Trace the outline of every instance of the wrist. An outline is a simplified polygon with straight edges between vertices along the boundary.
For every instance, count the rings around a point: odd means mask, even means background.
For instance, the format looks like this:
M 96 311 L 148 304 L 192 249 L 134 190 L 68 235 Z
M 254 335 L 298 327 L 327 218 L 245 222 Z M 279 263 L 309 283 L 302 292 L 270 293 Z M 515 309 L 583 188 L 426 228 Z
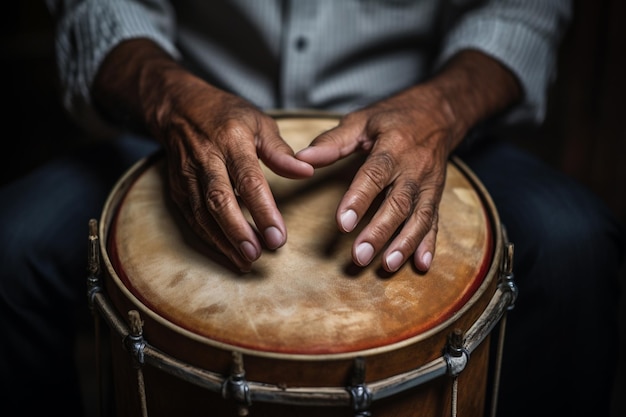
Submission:
M 438 91 L 441 107 L 449 119 L 459 143 L 467 132 L 477 124 L 502 112 L 520 100 L 522 96 L 522 91 L 516 76 L 507 68 L 494 59 L 478 51 L 467 50 L 461 52 L 452 58 L 437 75 L 426 83 Z M 455 143 L 453 147 L 459 144 Z
M 132 128 L 146 129 L 162 99 L 156 95 L 163 91 L 162 86 L 167 83 L 168 71 L 183 71 L 177 62 L 157 45 L 148 39 L 133 39 L 121 43 L 110 51 L 100 67 L 92 85 L 92 97 L 95 105 L 106 117 L 116 123 L 120 123 Z

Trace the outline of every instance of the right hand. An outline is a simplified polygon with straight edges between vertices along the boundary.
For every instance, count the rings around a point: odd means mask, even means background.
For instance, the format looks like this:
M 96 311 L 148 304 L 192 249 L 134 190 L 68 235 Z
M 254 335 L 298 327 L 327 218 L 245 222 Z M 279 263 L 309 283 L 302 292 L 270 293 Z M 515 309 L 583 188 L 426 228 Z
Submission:
M 183 68 L 151 41 L 142 38 L 122 43 L 110 52 L 100 69 L 93 86 L 93 95 L 98 105 L 109 115 L 121 115 L 146 128 L 164 147 L 168 165 L 170 192 L 173 199 L 194 231 L 204 240 L 230 259 L 240 271 L 248 271 L 262 253 L 262 240 L 269 249 L 279 248 L 286 242 L 287 234 L 285 225 L 259 163 L 259 159 L 276 174 L 290 178 L 305 178 L 313 175 L 313 167 L 306 162 L 295 159 L 293 151 L 280 136 L 276 122 L 247 101 L 212 86 Z M 239 205 L 239 198 L 246 207 L 256 227 L 249 223 Z
M 293 150 L 280 137 L 276 121 L 244 100 L 209 85 L 184 71 L 174 73 L 155 110 L 151 130 L 162 143 L 166 151 L 171 195 L 189 223 L 199 236 L 229 258 L 242 271 L 250 270 L 251 264 L 261 256 L 262 246 L 257 229 L 268 249 L 277 249 L 286 242 L 287 232 L 284 222 L 259 164 L 259 159 L 278 175 L 290 178 L 304 178 L 313 174 L 312 166 L 295 158 Z M 239 205 L 238 196 L 247 208 L 256 226 L 256 231 L 246 219 Z

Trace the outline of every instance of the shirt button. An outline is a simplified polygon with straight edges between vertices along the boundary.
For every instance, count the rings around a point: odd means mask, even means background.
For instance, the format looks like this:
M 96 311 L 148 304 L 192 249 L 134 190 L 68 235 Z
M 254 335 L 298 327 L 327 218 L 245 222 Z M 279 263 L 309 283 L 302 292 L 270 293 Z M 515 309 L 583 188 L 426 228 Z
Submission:
M 308 44 L 308 40 L 306 37 L 302 36 L 301 36 L 297 38 L 295 42 L 295 46 L 296 50 L 301 52 L 305 50 L 307 48 Z

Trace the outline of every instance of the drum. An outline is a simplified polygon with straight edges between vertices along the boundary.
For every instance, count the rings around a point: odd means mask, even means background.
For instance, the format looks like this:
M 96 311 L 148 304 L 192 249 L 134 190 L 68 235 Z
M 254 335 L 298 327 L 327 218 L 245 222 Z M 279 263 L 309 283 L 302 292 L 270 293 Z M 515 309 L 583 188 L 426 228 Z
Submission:
M 118 416 L 189 416 L 364 416 L 453 415 L 482 416 L 485 406 L 490 332 L 512 302 L 511 291 L 502 285 L 503 269 L 510 259 L 497 212 L 483 186 L 460 160 L 452 159 L 448 165 L 446 185 L 441 203 L 436 255 L 429 273 L 419 273 L 409 262 L 395 274 L 384 273 L 377 258 L 365 269 L 351 263 L 351 245 L 356 233 L 342 234 L 335 224 L 335 210 L 354 173 L 355 160 L 319 170 L 311 180 L 287 180 L 265 171 L 288 229 L 288 243 L 277 251 L 266 251 L 248 274 L 239 273 L 196 237 L 168 197 L 164 161 L 158 154 L 138 162 L 118 181 L 107 201 L 96 231 L 92 220 L 89 282 L 92 304 L 112 329 L 112 366 Z M 333 114 L 276 114 L 282 136 L 297 150 L 307 145 L 317 134 L 336 125 L 338 119 Z

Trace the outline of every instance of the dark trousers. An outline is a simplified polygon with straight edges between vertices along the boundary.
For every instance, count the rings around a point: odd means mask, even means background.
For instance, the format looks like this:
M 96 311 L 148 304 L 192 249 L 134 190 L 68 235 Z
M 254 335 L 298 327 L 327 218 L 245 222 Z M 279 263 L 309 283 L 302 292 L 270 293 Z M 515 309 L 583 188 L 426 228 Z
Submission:
M 519 295 L 514 308 L 508 315 L 498 412 L 497 416 L 609 416 L 611 392 L 619 349 L 618 338 L 619 268 L 624 256 L 624 232 L 603 204 L 586 189 L 532 157 L 508 145 L 492 143 L 461 156 L 483 182 L 494 201 L 501 219 L 515 248 L 514 273 Z
M 509 145 L 497 142 L 461 156 L 484 183 L 493 199 L 515 249 L 514 273 L 520 296 L 508 317 L 498 416 L 607 416 L 617 352 L 618 271 L 624 247 L 622 230 L 605 207 L 598 199 L 576 183 Z M 88 219 L 100 217 L 105 199 L 116 181 L 136 160 L 157 149 L 152 141 L 126 137 L 118 141 L 83 150 L 64 160 L 52 162 L 17 182 L 0 189 L 0 378 L 0 414 L 9 416 L 11 410 L 18 410 L 18 415 L 72 416 L 81 414 L 82 409 L 74 358 L 77 313 L 86 315 L 86 280 Z

